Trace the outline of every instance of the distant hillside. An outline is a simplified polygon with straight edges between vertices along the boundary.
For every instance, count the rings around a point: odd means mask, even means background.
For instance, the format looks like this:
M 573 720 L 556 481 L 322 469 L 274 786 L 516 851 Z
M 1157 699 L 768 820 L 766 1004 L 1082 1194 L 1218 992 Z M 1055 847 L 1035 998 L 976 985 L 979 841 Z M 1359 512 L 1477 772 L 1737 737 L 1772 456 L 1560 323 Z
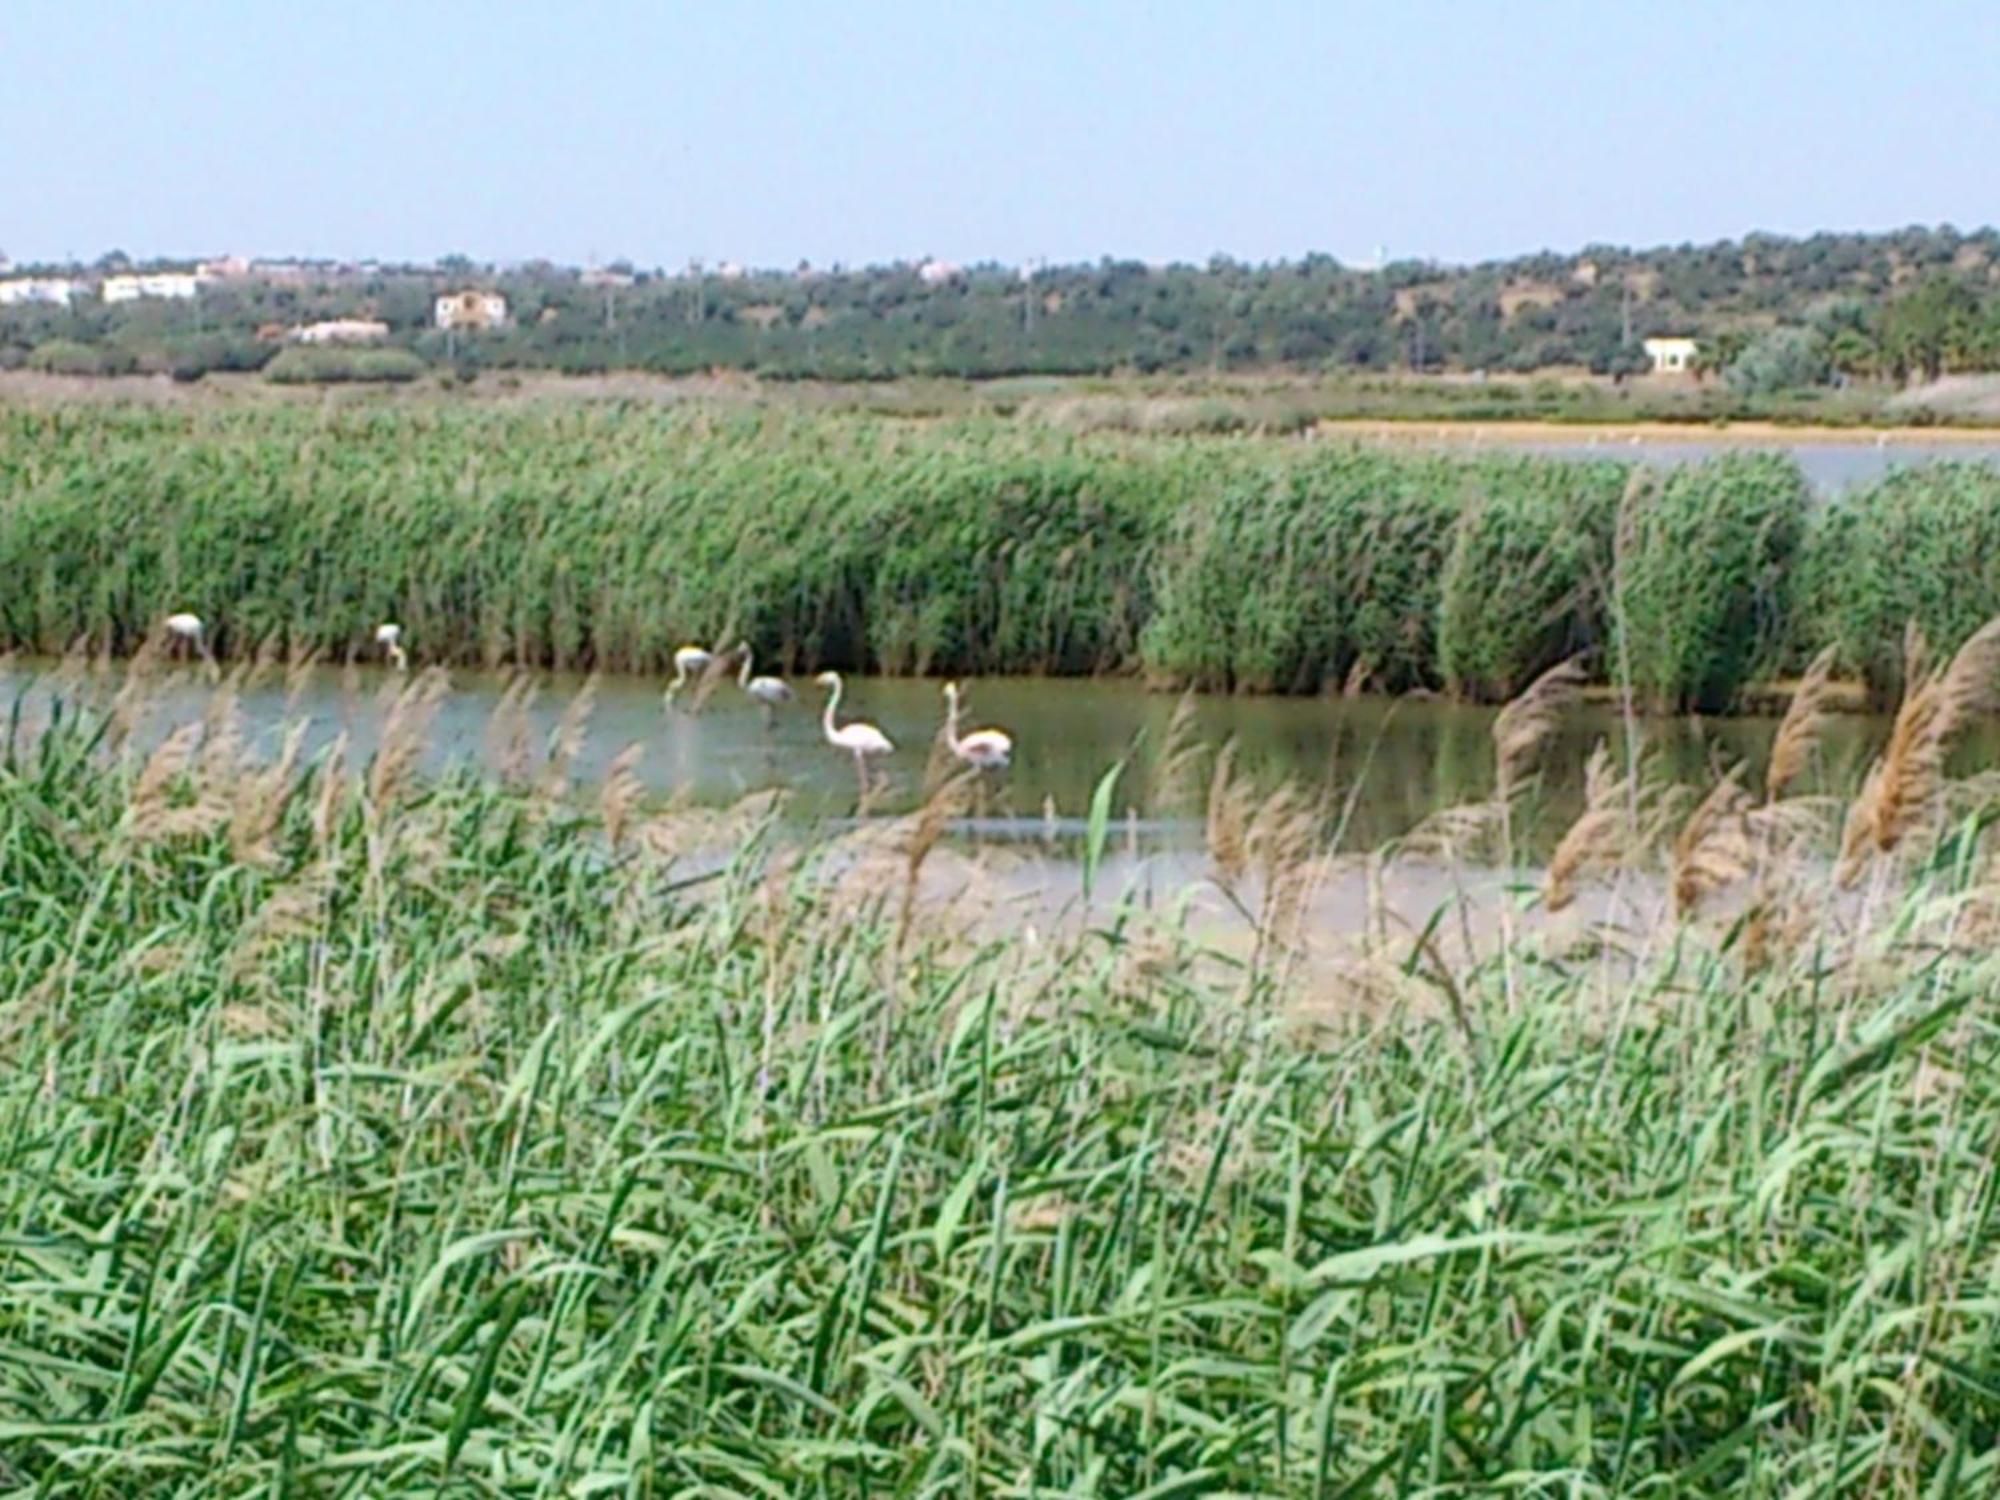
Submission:
M 1567 367 L 1614 375 L 1646 368 L 1640 342 L 1650 334 L 1693 334 L 1702 340 L 1701 368 L 1752 388 L 1798 387 L 1851 376 L 1903 379 L 2000 368 L 2000 231 L 1942 228 L 1790 239 L 1756 234 L 1741 241 L 1636 251 L 1599 246 L 1456 268 L 1412 261 L 1358 271 L 1324 256 L 1258 266 L 1218 258 L 1203 267 L 1116 262 L 1032 269 L 914 263 L 852 271 L 579 271 L 543 264 L 498 270 L 455 261 L 435 266 L 225 265 L 188 300 L 105 301 L 101 273 L 40 267 L 12 274 L 80 278 L 73 303 L 0 305 L 0 367 L 181 373 L 263 367 L 297 325 L 332 319 L 380 319 L 386 340 L 435 363 L 573 371 L 742 369 L 784 379 L 1232 370 L 1523 372 Z M 509 325 L 496 331 L 446 332 L 433 327 L 435 296 L 467 288 L 495 289 L 506 297 Z M 366 362 L 328 363 L 350 379 Z

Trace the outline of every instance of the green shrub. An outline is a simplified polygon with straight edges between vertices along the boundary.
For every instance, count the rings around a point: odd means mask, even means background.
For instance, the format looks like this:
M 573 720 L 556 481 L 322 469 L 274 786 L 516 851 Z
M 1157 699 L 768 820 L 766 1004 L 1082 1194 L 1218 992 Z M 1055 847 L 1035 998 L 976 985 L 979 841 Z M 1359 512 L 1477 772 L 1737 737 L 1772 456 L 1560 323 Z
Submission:
M 1654 709 L 1714 712 L 1727 707 L 1754 671 L 1777 661 L 1786 624 L 1789 576 L 1798 553 L 1809 499 L 1805 480 L 1790 458 L 1768 454 L 1735 454 L 1677 468 L 1633 488 L 1620 516 L 1619 576 L 1626 654 L 1636 691 Z
M 419 378 L 427 368 L 422 360 L 408 350 L 296 346 L 277 354 L 264 368 L 265 378 L 280 384 L 365 382 L 402 383 Z
M 76 376 L 93 376 L 107 373 L 106 349 L 67 339 L 54 339 L 35 346 L 28 356 L 28 368 L 45 373 Z

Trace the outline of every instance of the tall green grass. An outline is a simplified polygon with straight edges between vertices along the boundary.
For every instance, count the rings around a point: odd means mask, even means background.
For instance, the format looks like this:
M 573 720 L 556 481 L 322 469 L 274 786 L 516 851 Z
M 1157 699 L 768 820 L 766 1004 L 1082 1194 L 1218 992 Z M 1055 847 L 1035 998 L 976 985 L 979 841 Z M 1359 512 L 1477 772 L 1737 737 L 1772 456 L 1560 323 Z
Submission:
M 1988 464 L 1938 463 L 1892 471 L 1878 485 L 1844 494 L 1814 517 L 1801 570 L 1800 634 L 1817 644 L 1836 646 L 1843 668 L 1863 674 L 1877 693 L 1886 696 L 1900 686 L 1902 634 L 1907 623 L 1915 621 L 1938 650 L 1949 653 L 2000 610 L 2000 470 Z
M 1673 469 L 1663 477 L 1634 482 L 1621 508 L 1613 609 L 1624 628 L 1623 650 L 1637 692 L 1656 709 L 1726 709 L 1752 674 L 1780 659 L 1791 627 L 1790 584 L 1805 527 L 1809 496 L 1801 473 L 1789 459 L 1772 454 L 1735 454 Z
M 1486 701 L 1506 701 L 1557 661 L 1602 647 L 1607 626 L 1619 500 L 1630 471 L 1614 463 L 1506 465 L 1494 462 L 1480 471 L 1456 520 L 1439 581 L 1438 673 L 1454 693 Z
M 216 766 L 107 765 L 82 732 L 11 740 L 0 766 L 0 1350 L 0 1475 L 10 1490 L 58 1495 L 387 1494 L 1542 1494 L 1989 1494 L 2000 1479 L 2000 1237 L 1992 1148 L 2000 1100 L 1991 964 L 1937 952 L 1830 975 L 1815 961 L 1753 972 L 1703 942 L 1678 944 L 1620 984 L 1591 967 L 1492 964 L 1451 978 L 1400 940 L 1368 994 L 1200 963 L 1117 903 L 1075 940 L 983 943 L 891 920 L 892 902 L 836 899 L 838 859 L 776 875 L 753 838 L 706 884 L 572 810 L 469 779 L 415 787 L 381 764 L 252 785 Z M 1901 922 L 1950 921 L 1920 888 Z
M 201 612 L 225 656 L 273 643 L 339 657 L 367 650 L 376 623 L 398 619 L 419 661 L 663 671 L 680 644 L 748 641 L 778 669 L 1070 674 L 1139 671 L 1168 684 L 1310 693 L 1357 681 L 1502 699 L 1564 655 L 1610 647 L 1620 600 L 1635 683 L 1656 707 L 1727 708 L 1751 675 L 1798 662 L 1833 640 L 1849 666 L 1879 673 L 1910 615 L 1947 645 L 1995 607 L 1993 470 L 1969 466 L 1902 475 L 1826 507 L 1809 532 L 1804 480 L 1778 456 L 1715 459 L 1649 479 L 1619 515 L 1628 465 L 1387 452 L 1318 442 L 1065 432 L 986 417 L 916 424 L 850 416 L 560 403 L 472 406 L 348 402 L 325 406 L 7 408 L 0 424 L 0 648 L 59 653 L 80 638 L 129 653 L 169 610 Z

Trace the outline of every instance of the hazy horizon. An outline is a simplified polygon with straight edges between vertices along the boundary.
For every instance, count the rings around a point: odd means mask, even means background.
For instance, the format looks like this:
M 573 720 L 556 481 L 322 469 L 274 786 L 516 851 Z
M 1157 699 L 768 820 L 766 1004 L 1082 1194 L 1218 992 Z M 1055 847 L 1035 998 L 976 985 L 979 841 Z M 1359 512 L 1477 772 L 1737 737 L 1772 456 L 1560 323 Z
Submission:
M 1779 0 L 1749 12 L 1704 2 L 1656 11 L 1559 3 L 1478 10 L 1427 0 L 1399 8 L 1337 8 L 1291 0 L 1228 14 L 1165 12 L 1123 0 L 1079 13 L 1039 0 L 1000 14 L 949 13 L 905 2 L 822 12 L 776 3 L 671 14 L 623 0 L 578 9 L 533 2 L 499 13 L 453 2 L 411 13 L 377 0 L 306 15 L 231 0 L 194 11 L 36 10 L 10 19 L 9 54 L 36 62 L 0 92 L 0 131 L 23 143 L 0 198 L 0 249 L 20 263 L 244 254 L 421 263 L 458 252 L 481 262 L 794 265 L 1123 260 L 1201 264 L 1217 252 L 1254 263 L 1325 252 L 1352 266 L 1405 258 L 1458 265 L 1600 244 L 1634 248 L 1990 221 L 1994 175 L 1973 145 L 2000 132 L 2000 103 L 1985 66 L 2000 50 L 2000 18 L 1972 4 L 1921 3 L 1893 12 Z

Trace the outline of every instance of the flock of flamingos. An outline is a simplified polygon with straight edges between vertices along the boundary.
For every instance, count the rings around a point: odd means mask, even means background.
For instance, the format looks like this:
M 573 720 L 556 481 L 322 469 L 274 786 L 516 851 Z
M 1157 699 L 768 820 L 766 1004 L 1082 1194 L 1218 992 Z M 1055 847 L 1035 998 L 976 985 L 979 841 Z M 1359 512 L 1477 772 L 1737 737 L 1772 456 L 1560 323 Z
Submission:
M 674 653 L 675 674 L 664 695 L 670 707 L 690 683 L 705 677 L 730 655 L 741 656 L 735 680 L 740 689 L 762 707 L 768 722 L 775 710 L 796 698 L 791 686 L 779 676 L 753 675 L 753 654 L 746 642 L 727 654 L 692 645 L 683 646 Z M 893 752 L 894 744 L 877 725 L 860 719 L 838 724 L 836 716 L 844 685 L 839 672 L 822 672 L 814 681 L 829 691 L 822 718 L 823 735 L 829 746 L 853 756 L 858 779 L 866 794 L 869 759 Z M 1013 746 L 1011 735 L 990 726 L 960 734 L 960 692 L 957 682 L 947 682 L 943 690 L 947 708 L 945 738 L 952 755 L 967 765 L 981 771 L 1005 769 L 1010 762 Z M 181 612 L 169 615 L 163 623 L 168 639 L 211 661 L 205 623 L 197 613 Z M 392 668 L 406 672 L 409 660 L 399 623 L 383 623 L 377 627 L 373 638 Z

